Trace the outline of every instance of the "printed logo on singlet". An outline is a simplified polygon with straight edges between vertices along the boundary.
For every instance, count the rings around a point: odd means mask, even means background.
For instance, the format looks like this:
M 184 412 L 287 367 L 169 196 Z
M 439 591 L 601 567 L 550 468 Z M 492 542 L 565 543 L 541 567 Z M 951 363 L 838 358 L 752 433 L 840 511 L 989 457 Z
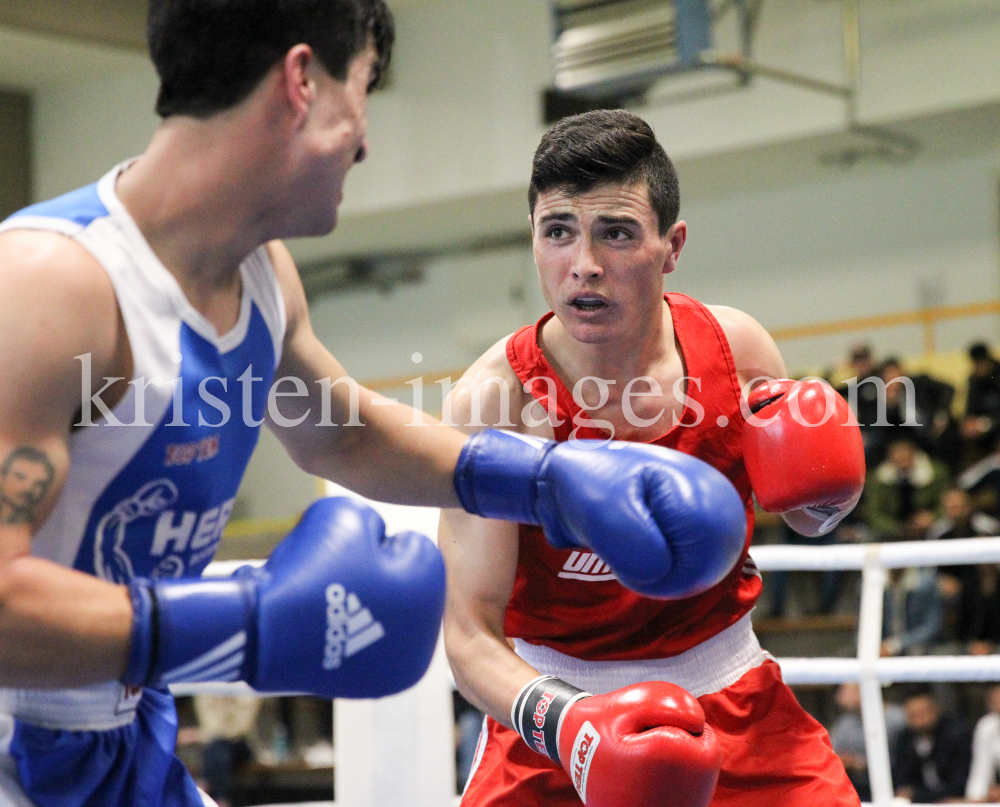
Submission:
M 218 433 L 193 442 L 167 445 L 165 451 L 164 466 L 170 467 L 203 462 L 214 458 L 219 454 L 220 438 Z
M 586 795 L 587 783 L 590 767 L 601 739 L 600 735 L 588 720 L 581 726 L 573 745 L 571 759 L 571 768 L 573 783 L 583 803 L 587 802 Z
M 129 582 L 138 572 L 133 565 L 135 544 L 146 543 L 136 538 L 130 548 L 128 538 L 130 531 L 145 533 L 152 531 L 152 540 L 148 545 L 148 558 L 143 562 L 142 567 L 152 566 L 151 572 L 141 567 L 138 573 L 156 578 L 180 578 L 188 568 L 204 562 L 213 555 L 233 507 L 234 498 L 203 512 L 177 511 L 169 509 L 179 498 L 178 488 L 171 479 L 161 478 L 143 485 L 132 495 L 118 502 L 97 524 L 94 540 L 95 571 L 101 578 L 118 583 Z M 155 516 L 155 524 L 148 522 Z
M 373 644 L 385 635 L 383 625 L 374 619 L 369 609 L 364 607 L 355 593 L 348 594 L 341 584 L 332 584 L 326 588 L 327 613 L 327 626 L 323 668 L 329 671 L 340 667 L 344 659 L 352 656 Z
M 589 581 L 601 581 L 617 579 L 615 573 L 611 571 L 611 567 L 600 559 L 595 553 L 587 552 L 573 551 L 564 564 L 563 569 L 559 572 L 558 577 L 562 578 Z

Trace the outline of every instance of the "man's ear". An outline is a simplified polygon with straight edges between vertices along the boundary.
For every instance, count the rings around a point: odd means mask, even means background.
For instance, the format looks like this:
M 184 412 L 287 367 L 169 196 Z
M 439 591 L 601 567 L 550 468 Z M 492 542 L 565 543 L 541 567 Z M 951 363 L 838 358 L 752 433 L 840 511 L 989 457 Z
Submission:
M 289 50 L 284 59 L 282 67 L 283 71 L 282 75 L 284 92 L 290 106 L 294 111 L 297 123 L 301 124 L 311 109 L 315 96 L 315 84 L 310 76 L 310 69 L 314 62 L 315 56 L 311 47 L 305 44 L 298 44 Z
M 679 256 L 686 242 L 687 234 L 687 223 L 681 220 L 675 223 L 664 237 L 664 240 L 668 241 L 670 248 L 664 262 L 662 273 L 667 275 L 676 269 Z

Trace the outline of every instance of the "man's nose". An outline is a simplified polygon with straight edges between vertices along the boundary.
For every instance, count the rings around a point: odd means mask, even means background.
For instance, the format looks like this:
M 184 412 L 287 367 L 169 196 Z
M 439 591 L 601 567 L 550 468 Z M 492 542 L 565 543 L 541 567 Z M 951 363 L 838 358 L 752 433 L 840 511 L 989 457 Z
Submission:
M 354 162 L 356 163 L 360 163 L 364 161 L 367 155 L 368 150 L 367 145 L 366 139 L 364 139 L 358 149 L 355 155 Z
M 575 278 L 587 280 L 598 279 L 603 276 L 604 270 L 601 264 L 597 261 L 589 244 L 583 243 L 579 248 L 572 269 L 572 273 Z

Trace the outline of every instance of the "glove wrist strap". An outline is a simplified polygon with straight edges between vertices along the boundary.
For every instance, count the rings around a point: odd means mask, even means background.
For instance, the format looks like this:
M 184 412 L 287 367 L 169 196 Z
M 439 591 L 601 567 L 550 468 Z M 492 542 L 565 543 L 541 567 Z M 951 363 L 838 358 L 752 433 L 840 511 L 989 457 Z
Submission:
M 136 685 L 162 686 L 180 682 L 252 680 L 256 638 L 256 604 L 252 581 L 243 578 L 161 581 L 134 579 L 130 585 L 133 608 L 132 644 L 123 683 Z
M 156 662 L 156 653 L 158 633 L 158 611 L 154 588 L 149 580 L 138 578 L 131 581 L 129 585 L 129 594 L 132 606 L 133 616 L 129 654 L 123 680 L 126 684 L 140 686 L 148 683 L 150 673 Z
M 464 510 L 479 516 L 532 524 L 541 524 L 536 509 L 538 472 L 545 454 L 557 444 L 552 441 L 511 432 L 491 429 L 473 434 L 465 443 L 454 472 L 454 487 Z
M 574 703 L 591 695 L 553 676 L 544 675 L 534 679 L 524 686 L 515 699 L 511 712 L 512 724 L 526 744 L 535 751 L 547 757 L 557 764 L 561 764 L 558 743 L 563 716 Z

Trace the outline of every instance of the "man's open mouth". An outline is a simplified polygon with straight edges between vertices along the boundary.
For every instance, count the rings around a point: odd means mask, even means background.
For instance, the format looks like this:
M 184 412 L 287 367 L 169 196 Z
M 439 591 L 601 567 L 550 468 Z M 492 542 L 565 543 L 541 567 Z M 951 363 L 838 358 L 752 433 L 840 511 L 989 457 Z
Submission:
M 602 298 L 591 296 L 579 296 L 570 301 L 571 305 L 581 311 L 595 311 L 608 305 Z

